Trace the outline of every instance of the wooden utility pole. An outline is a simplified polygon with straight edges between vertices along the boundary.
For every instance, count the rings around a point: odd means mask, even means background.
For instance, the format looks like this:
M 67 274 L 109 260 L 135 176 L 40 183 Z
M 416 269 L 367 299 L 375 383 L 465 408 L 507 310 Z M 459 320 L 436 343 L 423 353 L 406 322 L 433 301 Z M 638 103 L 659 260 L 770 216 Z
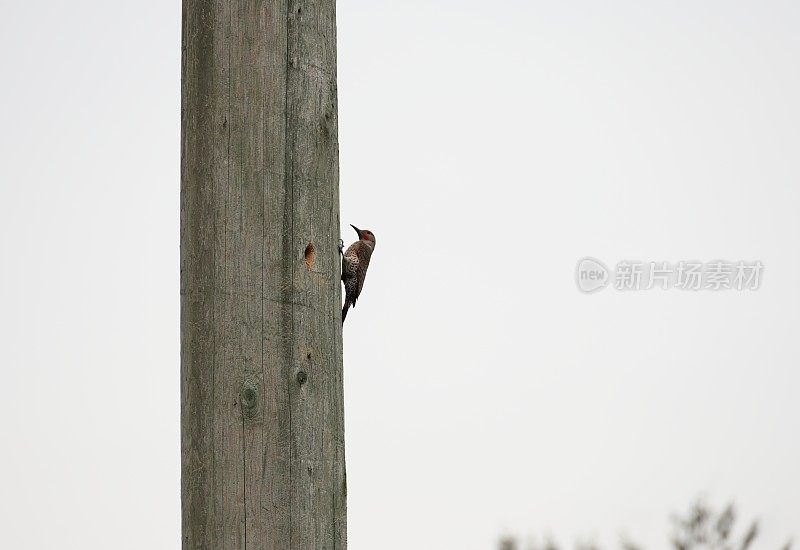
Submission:
M 181 151 L 181 355 L 182 547 L 191 550 L 340 549 L 346 548 L 346 494 L 344 453 L 339 228 L 335 0 L 183 0 Z

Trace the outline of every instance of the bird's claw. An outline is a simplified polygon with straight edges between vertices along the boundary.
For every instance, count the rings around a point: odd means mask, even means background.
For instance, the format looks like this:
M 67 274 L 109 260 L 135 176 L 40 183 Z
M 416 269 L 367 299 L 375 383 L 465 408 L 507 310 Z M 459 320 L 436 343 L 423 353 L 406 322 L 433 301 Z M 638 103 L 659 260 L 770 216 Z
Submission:
M 344 246 L 344 242 L 343 239 L 339 239 L 338 248 L 339 253 L 342 255 L 343 255 Z

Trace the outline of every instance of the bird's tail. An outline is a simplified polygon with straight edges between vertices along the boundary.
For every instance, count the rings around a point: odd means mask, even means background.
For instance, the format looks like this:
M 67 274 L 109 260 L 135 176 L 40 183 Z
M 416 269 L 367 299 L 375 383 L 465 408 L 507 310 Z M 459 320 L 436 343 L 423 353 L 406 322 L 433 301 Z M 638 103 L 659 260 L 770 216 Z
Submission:
M 347 313 L 351 305 L 350 301 L 349 300 L 345 300 L 342 311 L 342 324 L 344 323 Z

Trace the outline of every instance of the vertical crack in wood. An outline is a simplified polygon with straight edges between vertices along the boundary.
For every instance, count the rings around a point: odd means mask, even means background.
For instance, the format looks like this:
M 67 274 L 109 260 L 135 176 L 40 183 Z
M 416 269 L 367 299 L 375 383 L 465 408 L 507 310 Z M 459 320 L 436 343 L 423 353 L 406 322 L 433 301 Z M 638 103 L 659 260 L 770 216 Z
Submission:
M 284 178 L 285 188 L 289 191 L 286 195 L 289 209 L 289 224 L 290 232 L 288 249 L 284 249 L 285 261 L 288 257 L 290 282 L 289 297 L 291 304 L 289 339 L 287 349 L 285 366 L 287 377 L 291 375 L 292 370 L 293 356 L 291 349 L 295 342 L 294 325 L 294 265 L 292 252 L 294 236 L 294 197 L 292 165 L 289 104 L 290 64 L 291 37 L 290 26 L 291 0 L 286 0 L 286 9 L 285 13 L 286 21 L 286 45 L 284 95 Z M 293 479 L 293 459 L 291 455 L 294 451 L 294 435 L 292 421 L 292 383 L 287 379 L 287 391 L 289 439 L 289 451 L 290 455 L 288 460 L 289 480 Z M 294 522 L 293 496 L 290 489 L 288 500 L 289 511 L 288 518 L 288 538 L 290 549 L 293 538 Z M 287 209 L 286 203 L 283 208 Z

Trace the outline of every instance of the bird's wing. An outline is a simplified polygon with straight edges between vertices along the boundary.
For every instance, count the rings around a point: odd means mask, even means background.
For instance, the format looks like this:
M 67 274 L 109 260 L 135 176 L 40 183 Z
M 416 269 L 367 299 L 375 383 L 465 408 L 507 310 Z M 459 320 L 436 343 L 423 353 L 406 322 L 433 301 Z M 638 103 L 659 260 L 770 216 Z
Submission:
M 359 297 L 364 284 L 368 267 L 369 265 L 370 257 L 368 254 L 363 256 L 359 254 L 359 261 L 357 267 L 357 273 L 358 287 L 356 293 L 356 298 Z

